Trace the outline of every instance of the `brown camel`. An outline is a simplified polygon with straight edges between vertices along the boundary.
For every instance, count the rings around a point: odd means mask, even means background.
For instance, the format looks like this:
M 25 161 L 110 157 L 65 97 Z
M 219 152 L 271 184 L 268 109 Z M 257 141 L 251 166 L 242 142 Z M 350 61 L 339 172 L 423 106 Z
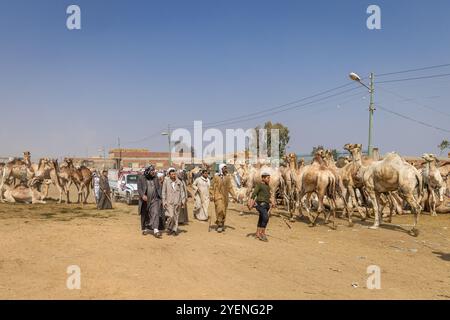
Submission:
M 307 211 L 308 217 L 311 223 L 310 226 L 314 226 L 319 215 L 325 211 L 323 202 L 325 195 L 330 199 L 330 203 L 331 211 L 333 214 L 333 227 L 335 230 L 336 202 L 336 186 L 337 188 L 336 178 L 334 174 L 326 165 L 323 159 L 324 154 L 324 150 L 318 150 L 315 155 L 313 162 L 302 170 L 300 174 L 301 189 L 297 198 L 301 201 L 305 195 L 309 196 L 313 193 L 316 193 L 318 198 L 318 207 L 316 216 L 313 220 L 308 210 Z M 331 213 L 325 216 L 325 223 L 328 223 Z M 301 215 L 303 215 L 302 206 L 300 202 L 299 210 Z

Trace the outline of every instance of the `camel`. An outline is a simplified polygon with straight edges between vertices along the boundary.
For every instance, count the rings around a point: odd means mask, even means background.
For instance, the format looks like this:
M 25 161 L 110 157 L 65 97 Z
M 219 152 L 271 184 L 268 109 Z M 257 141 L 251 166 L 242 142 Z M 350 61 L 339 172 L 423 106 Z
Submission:
M 446 161 L 440 161 L 442 162 L 440 165 L 438 169 L 443 179 L 446 184 L 446 196 L 450 198 L 450 160 Z
M 277 192 L 281 194 L 286 204 L 288 201 L 287 195 L 285 191 L 285 182 L 282 176 L 281 172 L 279 168 L 275 168 L 269 165 L 264 164 L 257 167 L 250 166 L 245 169 L 241 178 L 241 185 L 247 187 L 247 198 L 249 198 L 253 189 L 256 184 L 261 182 L 261 174 L 262 170 L 267 171 L 271 177 L 269 185 L 271 190 L 271 201 L 276 204 L 276 196 Z
M 23 153 L 24 157 L 23 160 L 16 158 L 6 163 L 3 168 L 0 179 L 0 201 L 4 200 L 3 199 L 2 191 L 5 184 L 10 184 L 15 185 L 15 178 L 22 182 L 28 181 L 34 176 L 33 172 L 31 168 L 31 153 L 27 151 Z
M 44 204 L 47 202 L 43 201 L 43 196 L 41 192 L 39 192 L 39 186 L 40 182 L 39 179 L 32 179 L 29 186 L 24 182 L 22 182 L 18 185 L 14 187 L 7 186 L 4 195 L 6 202 L 14 203 L 19 202 L 29 203 L 36 204 Z
M 334 173 L 326 165 L 323 159 L 324 154 L 324 150 L 318 150 L 315 155 L 312 163 L 304 167 L 298 178 L 301 186 L 298 192 L 297 198 L 300 202 L 299 210 L 301 215 L 303 215 L 301 201 L 306 194 L 309 200 L 310 195 L 315 192 L 318 198 L 318 206 L 316 218 L 312 219 L 308 209 L 307 212 L 310 222 L 310 226 L 314 226 L 318 217 L 319 217 L 320 213 L 324 212 L 324 206 L 323 202 L 325 195 L 330 199 L 331 212 L 333 213 L 333 229 L 335 229 L 336 211 L 336 192 L 337 182 Z M 326 224 L 329 220 L 331 214 L 325 215 L 325 222 Z M 294 219 L 291 215 L 291 221 Z
M 39 168 L 35 169 L 36 174 L 36 178 L 43 180 L 43 185 L 42 192 L 44 196 L 44 200 L 47 199 L 49 187 L 51 184 L 55 185 L 59 192 L 59 198 L 58 203 L 62 203 L 62 196 L 64 192 L 64 186 L 61 181 L 59 174 L 59 170 L 58 161 L 55 159 L 51 159 L 45 158 L 44 160 L 46 164 L 44 168 L 42 168 L 43 163 L 40 163 L 38 167 Z M 41 165 L 41 170 L 39 167 Z M 40 160 L 43 161 L 43 159 Z
M 295 209 L 296 192 L 295 194 L 296 186 L 296 176 L 298 164 L 297 161 L 297 157 L 294 153 L 290 153 L 284 157 L 285 162 L 289 165 L 286 167 L 280 167 L 280 171 L 285 183 L 285 189 L 287 196 L 287 204 L 286 202 L 288 212 Z
M 425 165 L 422 171 L 423 184 L 427 191 L 428 196 L 427 197 L 430 212 L 432 216 L 437 216 L 436 209 L 436 204 L 437 202 L 436 197 L 436 193 L 438 194 L 440 203 L 444 203 L 444 197 L 446 185 L 442 177 L 440 172 L 437 167 L 437 164 L 439 161 L 434 154 L 429 154 L 425 153 L 421 156 L 425 161 Z
M 63 189 L 66 194 L 66 203 L 70 203 L 69 191 L 72 184 L 73 184 L 77 187 L 78 200 L 77 202 L 79 203 L 82 197 L 84 188 L 86 186 L 84 182 L 83 177 L 82 171 L 76 168 L 73 163 L 73 160 L 69 158 L 64 158 L 64 164 L 59 167 L 59 172 L 60 180 L 62 184 L 64 189 Z M 85 201 L 88 198 L 86 197 Z
M 353 208 L 356 207 L 363 221 L 365 220 L 368 213 L 367 208 L 365 214 L 359 205 L 355 190 L 359 190 L 360 195 L 364 196 L 363 188 L 364 184 L 362 178 L 364 172 L 368 165 L 369 165 L 374 161 L 370 159 L 363 159 L 361 149 L 362 151 L 362 144 L 351 144 L 347 143 L 343 148 L 352 154 L 351 161 L 343 167 L 342 166 L 341 172 L 342 182 L 346 192 L 346 200 L 348 204 L 352 204 Z M 351 207 L 348 211 L 348 215 L 349 223 L 352 224 L 352 212 Z M 351 197 L 351 202 L 349 201 Z
M 421 209 L 420 202 L 422 194 L 422 177 L 416 168 L 405 161 L 397 154 L 393 152 L 386 155 L 383 160 L 374 162 L 367 167 L 363 173 L 363 178 L 364 186 L 373 204 L 375 215 L 375 219 L 374 224 L 369 228 L 378 229 L 382 219 L 382 214 L 380 205 L 380 195 L 383 193 L 398 191 L 400 196 L 410 205 L 411 209 L 415 216 L 413 228 L 409 231 L 411 235 L 418 236 L 417 224 Z

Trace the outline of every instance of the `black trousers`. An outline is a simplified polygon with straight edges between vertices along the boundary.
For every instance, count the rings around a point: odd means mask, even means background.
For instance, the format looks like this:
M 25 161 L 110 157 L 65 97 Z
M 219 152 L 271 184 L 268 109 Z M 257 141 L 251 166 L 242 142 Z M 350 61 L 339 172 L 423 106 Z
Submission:
M 269 220 L 269 212 L 270 206 L 268 203 L 262 202 L 256 204 L 256 208 L 259 213 L 258 225 L 256 226 L 259 228 L 266 228 L 267 225 Z

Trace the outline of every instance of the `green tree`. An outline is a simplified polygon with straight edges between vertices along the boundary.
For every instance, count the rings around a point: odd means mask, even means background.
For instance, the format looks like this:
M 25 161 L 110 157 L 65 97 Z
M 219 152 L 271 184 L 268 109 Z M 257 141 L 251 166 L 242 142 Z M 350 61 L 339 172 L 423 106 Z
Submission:
M 289 132 L 289 128 L 280 123 L 276 123 L 274 124 L 270 121 L 264 123 L 263 129 L 265 129 L 267 133 L 267 143 L 268 155 L 271 156 L 271 129 L 279 129 L 279 154 L 281 159 L 286 153 L 286 147 L 290 139 Z M 262 127 L 258 125 L 255 129 L 257 133 L 257 149 L 259 154 L 259 131 Z
M 441 151 L 442 152 L 446 149 L 450 149 L 450 142 L 447 140 L 443 140 L 438 146 L 438 147 Z

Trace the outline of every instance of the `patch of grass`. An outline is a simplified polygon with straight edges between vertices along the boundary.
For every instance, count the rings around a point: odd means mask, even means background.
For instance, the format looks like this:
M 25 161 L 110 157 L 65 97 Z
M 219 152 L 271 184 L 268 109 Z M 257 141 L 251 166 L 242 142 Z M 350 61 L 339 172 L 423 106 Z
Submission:
M 57 214 L 55 213 L 41 213 L 40 216 L 44 219 L 48 219 L 52 218 Z

